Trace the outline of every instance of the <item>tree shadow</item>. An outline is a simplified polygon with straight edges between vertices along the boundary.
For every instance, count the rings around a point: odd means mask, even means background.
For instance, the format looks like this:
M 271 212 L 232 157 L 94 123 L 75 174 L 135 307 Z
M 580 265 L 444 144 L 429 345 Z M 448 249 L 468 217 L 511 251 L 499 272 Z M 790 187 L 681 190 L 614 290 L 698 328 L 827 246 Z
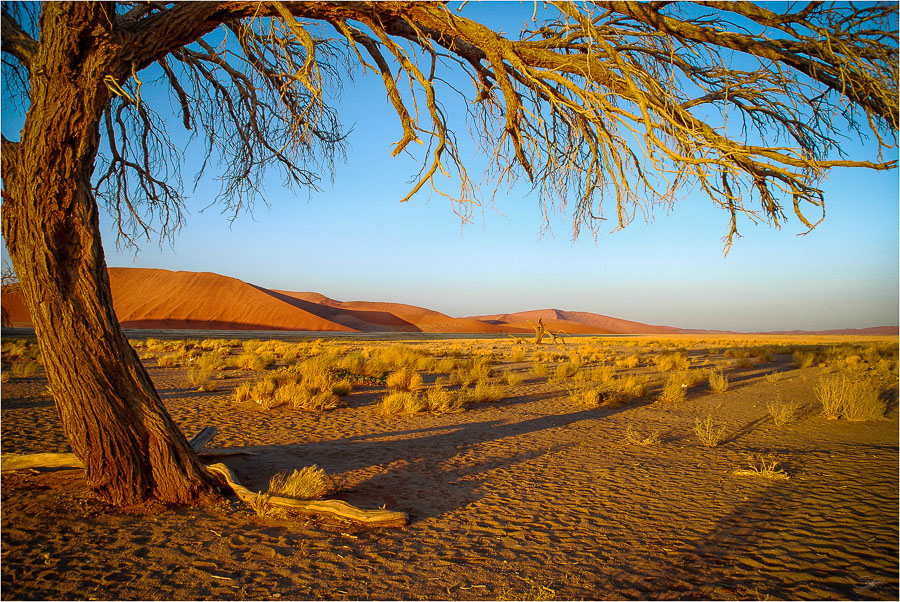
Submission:
M 488 472 L 512 466 L 577 444 L 571 443 L 552 445 L 524 440 L 523 436 L 568 426 L 587 420 L 599 420 L 634 407 L 580 409 L 568 413 L 539 416 L 513 422 L 503 419 L 494 419 L 356 435 L 336 440 L 262 447 L 257 456 L 233 456 L 225 460 L 246 487 L 265 490 L 269 477 L 276 473 L 315 463 L 332 475 L 344 475 L 351 480 L 335 497 L 363 507 L 385 504 L 390 509 L 407 511 L 413 521 L 435 517 L 473 503 L 483 495 L 480 490 Z M 504 441 L 508 443 L 498 447 L 490 444 Z

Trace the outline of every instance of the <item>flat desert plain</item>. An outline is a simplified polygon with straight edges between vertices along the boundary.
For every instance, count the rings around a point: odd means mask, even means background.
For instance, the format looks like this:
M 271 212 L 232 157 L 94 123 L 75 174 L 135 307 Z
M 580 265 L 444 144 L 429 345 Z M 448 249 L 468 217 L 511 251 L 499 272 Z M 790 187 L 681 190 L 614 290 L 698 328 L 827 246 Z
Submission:
M 898 599 L 898 431 L 896 338 L 730 337 L 579 337 L 537 346 L 506 337 L 352 336 L 318 338 L 287 336 L 271 341 L 242 338 L 175 340 L 132 333 L 132 341 L 174 419 L 189 437 L 208 424 L 219 428 L 205 461 L 227 463 L 247 487 L 264 492 L 274 474 L 315 464 L 325 471 L 330 496 L 364 507 L 407 511 L 411 522 L 404 528 L 368 529 L 332 518 L 252 508 L 229 494 L 213 507 L 108 507 L 91 494 L 80 470 L 3 472 L 2 486 L 2 599 Z M 31 345 L 3 338 L 2 453 L 67 452 L 48 385 Z M 881 414 L 867 421 L 839 406 L 836 420 L 823 415 L 822 397 L 845 395 L 852 388 Z M 274 388 L 293 386 L 291 395 L 263 390 L 267 378 Z M 322 378 L 340 395 L 311 384 Z

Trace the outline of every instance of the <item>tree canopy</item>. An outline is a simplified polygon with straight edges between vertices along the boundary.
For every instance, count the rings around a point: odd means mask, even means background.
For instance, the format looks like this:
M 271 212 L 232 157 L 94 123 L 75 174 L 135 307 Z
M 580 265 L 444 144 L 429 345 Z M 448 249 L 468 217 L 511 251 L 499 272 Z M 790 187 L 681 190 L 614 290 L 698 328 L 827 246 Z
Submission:
M 258 185 L 263 171 L 276 166 L 295 187 L 314 187 L 342 150 L 344 132 L 330 95 L 349 73 L 361 71 L 379 75 L 399 121 L 395 156 L 415 143 L 425 146 L 424 160 L 407 198 L 426 188 L 447 196 L 464 215 L 480 201 L 481 175 L 469 176 L 448 113 L 466 106 L 469 128 L 490 164 L 487 182 L 530 181 L 545 212 L 552 204 L 571 209 L 575 236 L 583 226 L 594 230 L 607 218 L 618 229 L 656 205 L 671 205 L 687 187 L 697 187 L 731 216 L 726 249 L 738 231 L 739 214 L 778 225 L 791 213 L 810 230 L 824 217 L 824 199 L 819 183 L 829 168 L 845 166 L 887 169 L 897 164 L 880 153 L 897 146 L 897 12 L 895 4 L 789 3 L 779 12 L 748 2 L 618 2 L 534 4 L 532 18 L 516 36 L 504 35 L 465 17 L 465 6 L 415 2 L 283 2 L 171 3 L 121 2 L 105 4 L 110 41 L 109 71 L 102 80 L 110 96 L 99 126 L 104 143 L 94 185 L 128 237 L 157 228 L 165 235 L 182 224 L 181 158 L 156 107 L 146 100 L 149 86 L 163 86 L 180 111 L 181 126 L 202 138 L 211 162 L 221 164 L 221 201 L 235 216 L 260 197 Z M 27 97 L 37 75 L 34 63 L 40 42 L 38 12 L 55 10 L 28 3 L 3 4 L 4 69 L 11 96 Z M 874 136 L 876 149 L 871 157 L 845 157 L 841 149 L 848 136 Z M 463 73 L 470 82 L 469 88 L 455 89 L 447 82 Z M 446 191 L 444 175 L 452 174 L 460 188 Z M 456 93 L 465 103 L 449 104 Z

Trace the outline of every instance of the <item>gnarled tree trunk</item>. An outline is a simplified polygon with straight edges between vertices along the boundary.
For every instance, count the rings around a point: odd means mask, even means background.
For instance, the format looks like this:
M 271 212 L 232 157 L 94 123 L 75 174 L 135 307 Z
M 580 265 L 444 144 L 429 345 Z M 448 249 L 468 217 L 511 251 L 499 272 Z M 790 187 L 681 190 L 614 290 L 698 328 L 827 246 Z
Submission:
M 75 454 L 83 460 L 89 483 L 106 500 L 119 506 L 154 498 L 173 503 L 191 503 L 213 495 L 214 478 L 202 465 L 164 407 L 147 374 L 122 332 L 114 312 L 100 234 L 97 203 L 90 187 L 99 140 L 99 119 L 110 96 L 103 78 L 115 73 L 117 45 L 110 42 L 112 6 L 99 3 L 51 3 L 43 12 L 40 44 L 32 62 L 31 105 L 20 143 L 4 143 L 2 162 L 4 190 L 2 224 L 3 234 L 31 316 L 64 431 Z

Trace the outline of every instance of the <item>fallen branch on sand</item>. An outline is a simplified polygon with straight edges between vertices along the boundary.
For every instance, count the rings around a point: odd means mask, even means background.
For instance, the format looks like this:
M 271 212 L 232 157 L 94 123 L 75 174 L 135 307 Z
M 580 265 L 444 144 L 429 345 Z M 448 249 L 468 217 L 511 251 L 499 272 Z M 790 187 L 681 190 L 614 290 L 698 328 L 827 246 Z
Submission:
M 301 500 L 271 495 L 268 499 L 269 504 L 304 514 L 322 514 L 334 516 L 370 527 L 401 527 L 408 524 L 408 517 L 406 513 L 381 509 L 375 510 L 363 510 L 341 500 Z M 0 458 L 0 468 L 3 472 L 15 470 L 36 469 L 72 469 L 83 468 L 83 462 L 73 453 L 38 453 L 36 454 L 3 454 Z M 210 471 L 222 477 L 235 494 L 243 501 L 251 505 L 257 494 L 240 484 L 235 474 L 225 464 L 217 463 L 206 466 Z M 206 427 L 189 442 L 198 454 L 204 455 L 201 450 L 217 433 L 216 427 Z M 211 452 L 212 456 L 227 455 L 227 453 Z

